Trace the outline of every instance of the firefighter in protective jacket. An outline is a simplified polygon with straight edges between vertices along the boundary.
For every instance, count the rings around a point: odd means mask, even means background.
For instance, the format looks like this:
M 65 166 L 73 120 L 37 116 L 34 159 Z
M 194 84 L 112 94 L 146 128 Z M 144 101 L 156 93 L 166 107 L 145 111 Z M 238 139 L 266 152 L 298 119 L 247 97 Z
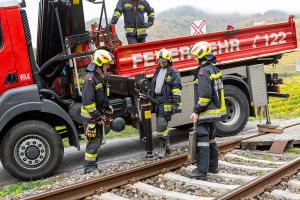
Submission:
M 154 10 L 149 4 L 146 0 L 119 0 L 115 9 L 115 11 L 111 21 L 111 24 L 116 24 L 123 13 L 124 15 L 124 22 L 127 40 L 128 40 L 128 44 L 142 43 L 145 42 L 145 39 L 147 35 L 146 33 L 146 29 L 150 27 L 154 24 L 154 19 L 155 15 Z M 148 17 L 148 22 L 145 22 L 144 16 L 146 12 Z
M 82 94 L 82 99 L 83 105 L 81 109 L 81 114 L 83 118 L 84 131 L 86 136 L 88 140 L 86 147 L 84 169 L 85 167 L 84 174 L 99 170 L 96 162 L 97 158 L 97 154 L 100 147 L 102 143 L 102 138 L 104 127 L 108 122 L 108 114 L 113 114 L 113 109 L 108 100 L 107 97 L 109 90 L 106 77 L 111 63 L 114 57 L 107 51 L 103 50 L 96 50 L 93 56 L 93 60 L 88 66 L 86 70 Z
M 170 144 L 168 130 L 168 123 L 171 119 L 173 114 L 181 112 L 181 91 L 182 89 L 180 73 L 176 69 L 172 67 L 172 57 L 170 51 L 163 49 L 158 52 L 157 58 L 159 67 L 157 68 L 151 83 L 152 87 L 152 94 L 153 98 L 157 100 L 158 103 L 155 106 L 155 111 L 157 118 L 156 129 L 158 134 L 160 145 L 160 150 L 157 157 L 162 158 L 166 156 L 166 154 L 170 154 Z
M 226 114 L 226 110 L 224 96 L 224 91 L 222 79 L 222 74 L 215 65 L 216 61 L 216 57 L 213 55 L 211 45 L 207 42 L 199 42 L 192 47 L 191 54 L 195 56 L 199 64 L 195 74 L 194 85 L 195 101 L 194 112 L 191 116 L 193 122 L 196 123 L 197 139 L 197 168 L 188 175 L 192 178 L 207 180 L 207 172 L 218 173 L 218 151 L 215 139 L 215 123 L 220 120 L 222 116 Z

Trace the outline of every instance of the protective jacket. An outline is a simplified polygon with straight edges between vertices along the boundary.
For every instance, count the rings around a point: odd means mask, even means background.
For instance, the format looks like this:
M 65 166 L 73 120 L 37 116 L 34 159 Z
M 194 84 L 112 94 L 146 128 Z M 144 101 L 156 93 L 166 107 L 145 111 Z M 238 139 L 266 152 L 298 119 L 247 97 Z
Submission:
M 209 62 L 208 62 L 203 65 L 199 66 L 196 72 L 194 83 L 194 87 L 195 101 L 194 112 L 199 115 L 199 122 L 203 121 L 207 122 L 219 120 L 222 116 L 226 114 L 226 109 L 224 95 L 224 89 L 222 79 L 222 74 L 216 66 Z
M 163 115 L 160 117 L 168 117 L 172 115 L 174 113 L 181 112 L 181 92 L 182 88 L 181 79 L 180 73 L 174 68 L 170 65 L 167 67 L 167 71 L 165 76 L 163 85 L 162 90 L 160 94 L 156 94 L 155 92 L 155 88 L 157 81 L 158 75 L 161 69 L 161 67 L 157 68 L 153 78 L 152 81 L 152 97 L 156 99 L 159 102 L 156 107 L 156 114 L 161 115 Z
M 117 5 L 111 22 L 112 24 L 116 24 L 123 13 L 124 15 L 124 26 L 127 36 L 134 36 L 136 35 L 140 37 L 145 37 L 147 36 L 146 32 L 146 28 L 148 28 L 154 24 L 154 19 L 155 15 L 154 10 L 149 4 L 146 0 L 135 0 L 137 1 L 129 0 L 119 0 Z M 148 23 L 145 23 L 145 16 L 144 18 L 145 13 L 147 13 L 148 19 Z
M 94 63 L 90 63 L 87 69 L 85 76 L 83 88 L 82 93 L 82 101 L 83 105 L 81 109 L 81 114 L 84 118 L 91 119 L 97 121 L 104 119 L 106 119 L 105 110 L 109 109 L 109 102 L 107 96 L 109 92 L 106 81 L 103 76 L 96 71 L 96 67 Z

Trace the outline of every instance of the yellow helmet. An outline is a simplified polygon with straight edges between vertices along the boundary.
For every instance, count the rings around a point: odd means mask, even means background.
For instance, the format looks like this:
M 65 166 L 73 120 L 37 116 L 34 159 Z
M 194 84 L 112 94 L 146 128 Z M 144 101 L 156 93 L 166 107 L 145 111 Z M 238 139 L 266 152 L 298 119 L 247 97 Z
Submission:
M 164 48 L 160 50 L 157 54 L 157 61 L 159 62 L 163 61 L 167 61 L 172 62 L 172 56 L 170 52 L 166 49 L 165 50 Z
M 104 64 L 111 63 L 113 59 L 113 57 L 111 53 L 105 50 L 99 49 L 101 50 L 96 50 L 93 55 L 93 61 L 96 65 L 100 67 L 101 66 Z
M 212 49 L 211 45 L 207 42 L 206 41 L 202 41 L 197 43 L 192 47 L 191 52 L 191 54 L 195 56 L 199 59 L 201 59 L 208 55 L 212 53 Z

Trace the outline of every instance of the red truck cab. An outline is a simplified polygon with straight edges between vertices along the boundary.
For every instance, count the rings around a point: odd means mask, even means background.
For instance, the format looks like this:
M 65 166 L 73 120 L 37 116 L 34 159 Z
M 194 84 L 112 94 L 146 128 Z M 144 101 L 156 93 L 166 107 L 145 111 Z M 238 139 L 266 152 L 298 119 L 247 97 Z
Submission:
M 25 33 L 23 30 L 29 29 L 30 26 L 24 27 L 21 15 L 19 7 L 12 1 L 5 0 L 4 2 L 0 2 L 0 66 L 1 70 L 0 71 L 0 94 L 12 88 L 33 84 L 32 72 L 29 58 Z M 15 23 L 7 23 L 12 21 Z M 30 40 L 30 33 L 28 36 Z
M 29 26 L 25 10 L 23 10 L 16 0 L 1 0 L 0 3 L 0 157 L 2 164 L 11 174 L 20 179 L 27 180 L 39 178 L 51 175 L 59 166 L 63 158 L 64 148 L 61 138 L 69 138 L 70 145 L 80 148 L 79 143 L 78 130 L 73 121 L 62 105 L 53 100 L 59 96 L 47 88 L 42 88 L 41 79 L 39 75 L 39 70 L 34 57 Z M 57 126 L 63 126 L 66 133 L 61 135 L 56 129 Z M 65 102 L 59 101 L 63 104 Z

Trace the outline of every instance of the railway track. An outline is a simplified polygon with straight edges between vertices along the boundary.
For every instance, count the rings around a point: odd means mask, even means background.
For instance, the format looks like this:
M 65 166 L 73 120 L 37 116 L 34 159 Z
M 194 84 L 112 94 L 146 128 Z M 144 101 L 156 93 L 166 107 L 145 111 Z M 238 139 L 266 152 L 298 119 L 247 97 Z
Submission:
M 291 160 L 286 157 L 275 156 L 265 153 L 261 153 L 247 152 L 239 150 L 234 150 L 243 140 L 262 135 L 259 133 L 253 133 L 243 137 L 218 144 L 220 153 L 220 174 L 209 174 L 209 181 L 203 181 L 190 179 L 185 176 L 187 172 L 192 170 L 195 166 L 187 162 L 187 154 L 168 158 L 161 160 L 152 162 L 144 166 L 134 168 L 118 173 L 98 178 L 75 184 L 25 198 L 26 199 L 112 199 L 120 200 L 131 199 L 198 199 L 202 200 L 215 199 L 230 200 L 248 197 L 256 197 L 260 200 L 260 196 L 267 188 L 271 191 L 274 186 L 281 184 L 283 177 L 286 180 L 293 175 L 297 174 L 298 169 L 300 169 L 300 158 Z
M 272 187 L 279 183 L 286 182 L 290 176 L 296 174 L 300 166 L 300 159 L 279 161 L 285 157 L 278 157 L 279 160 L 275 161 L 262 160 L 238 155 L 237 152 L 231 152 L 224 155 L 220 164 L 221 173 L 217 174 L 209 174 L 209 181 L 202 181 L 190 179 L 184 175 L 196 167 L 192 165 L 185 166 L 178 170 L 172 171 L 165 171 L 158 175 L 141 181 L 134 180 L 125 186 L 106 192 L 101 192 L 86 199 L 114 199 L 118 200 L 133 199 L 169 199 L 192 200 L 210 200 L 215 199 L 230 200 L 239 199 L 247 197 L 256 197 L 261 194 L 261 198 L 256 199 L 283 199 L 284 194 L 286 199 L 291 199 L 292 196 L 297 196 L 299 200 L 299 194 L 295 193 L 291 194 L 285 191 Z M 296 178 L 288 182 L 293 185 L 296 191 L 300 189 Z M 268 194 L 263 192 L 267 189 L 272 192 Z M 272 156 L 268 159 L 274 159 Z M 238 152 L 243 154 L 244 152 Z M 239 164 L 236 163 L 243 162 Z

